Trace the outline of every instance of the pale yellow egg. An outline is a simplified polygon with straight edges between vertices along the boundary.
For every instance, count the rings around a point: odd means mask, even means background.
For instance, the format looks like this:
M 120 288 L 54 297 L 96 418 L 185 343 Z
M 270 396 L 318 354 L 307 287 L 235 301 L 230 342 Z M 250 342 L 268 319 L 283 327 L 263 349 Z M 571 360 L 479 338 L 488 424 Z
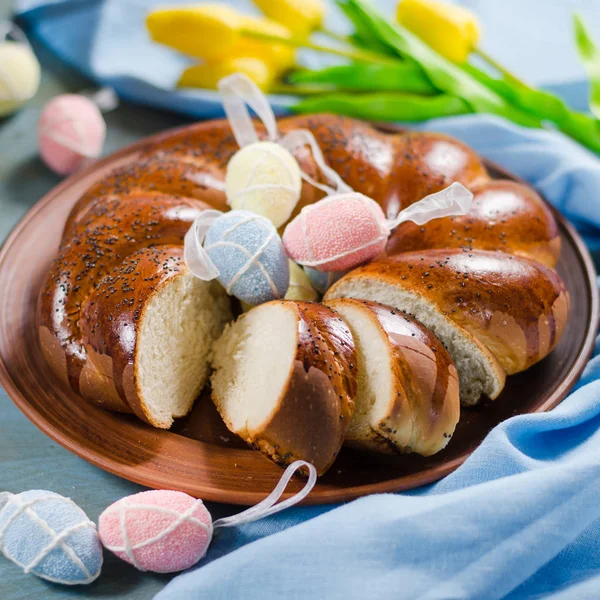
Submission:
M 317 301 L 319 298 L 317 291 L 313 288 L 310 281 L 303 268 L 291 260 L 289 261 L 290 271 L 290 283 L 285 298 L 289 300 L 312 301 Z
M 0 45 L 0 117 L 13 113 L 27 101 L 34 96 L 38 89 L 41 75 L 39 63 L 32 50 L 26 44 L 10 41 L 2 41 Z
M 290 152 L 276 143 L 261 141 L 241 148 L 229 161 L 225 180 L 225 189 L 229 205 L 235 210 L 245 210 L 259 214 L 267 218 L 277 227 L 283 225 L 290 217 L 300 197 L 302 182 L 300 167 Z

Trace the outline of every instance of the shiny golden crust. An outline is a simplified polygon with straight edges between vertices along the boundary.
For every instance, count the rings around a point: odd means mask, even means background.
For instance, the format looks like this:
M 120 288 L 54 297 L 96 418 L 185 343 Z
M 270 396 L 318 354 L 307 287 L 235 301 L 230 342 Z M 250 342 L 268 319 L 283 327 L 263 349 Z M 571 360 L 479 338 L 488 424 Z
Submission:
M 322 304 L 284 300 L 262 304 L 243 315 L 231 328 L 227 329 L 215 347 L 213 386 L 213 400 L 228 428 L 274 461 L 284 466 L 299 459 L 311 462 L 320 474 L 324 473 L 334 461 L 341 447 L 353 413 L 357 382 L 357 358 L 352 336 L 347 326 L 336 313 Z M 250 401 L 239 397 L 249 393 L 238 370 L 230 365 L 234 360 L 243 363 L 249 360 L 247 352 L 252 351 L 235 341 L 249 334 L 243 332 L 244 324 L 259 311 L 264 313 L 282 306 L 293 313 L 296 325 L 293 346 L 296 350 L 283 386 L 277 392 L 277 398 L 264 421 L 255 426 L 249 425 L 251 418 L 245 411 L 251 410 Z M 235 412 L 231 412 L 229 400 L 235 396 Z M 243 424 L 241 428 L 235 425 L 240 419 Z M 273 339 L 274 352 L 278 342 Z M 236 373 L 230 381 L 231 373 Z
M 82 380 L 81 395 L 88 400 L 124 412 L 133 412 L 142 419 L 159 427 L 140 399 L 134 364 L 139 328 L 143 311 L 149 296 L 168 280 L 179 275 L 186 268 L 183 259 L 181 246 L 164 246 L 140 249 L 129 256 L 109 274 L 100 280 L 94 290 L 86 299 L 82 307 L 80 325 L 83 344 L 87 358 Z M 122 406 L 118 407 L 118 400 L 122 401 Z
M 80 392 L 80 378 L 87 358 L 80 328 L 81 310 L 86 298 L 91 294 L 104 278 L 120 268 L 138 250 L 169 245 L 181 246 L 185 234 L 196 216 L 208 206 L 200 201 L 175 197 L 159 193 L 154 194 L 140 193 L 132 197 L 114 198 L 104 204 L 98 204 L 91 208 L 92 213 L 98 212 L 98 216 L 82 222 L 73 228 L 73 235 L 63 245 L 42 289 L 38 306 L 39 327 L 59 341 L 67 367 L 68 379 L 73 390 Z M 114 292 L 112 297 L 122 306 L 122 302 L 129 297 L 129 290 L 120 288 Z M 43 344 L 51 365 L 56 363 L 58 348 Z M 151 283 L 142 279 L 137 284 L 139 290 L 151 287 Z M 111 317 L 119 319 L 119 311 Z
M 370 321 L 386 344 L 392 363 L 390 398 L 362 398 L 365 404 L 380 402 L 386 407 L 382 414 L 377 415 L 376 423 L 371 422 L 367 428 L 361 423 L 349 432 L 365 433 L 357 437 L 347 436 L 348 443 L 382 452 L 414 452 L 427 456 L 434 454 L 446 446 L 452 436 L 460 415 L 459 389 L 457 371 L 450 356 L 438 338 L 415 320 L 391 307 L 377 303 L 343 298 L 326 301 L 329 307 L 341 313 L 351 328 L 359 354 L 361 350 L 360 339 L 353 327 L 352 315 L 356 311 Z M 354 419 L 370 420 L 373 406 L 367 408 L 367 414 L 359 416 L 357 397 L 357 408 Z M 359 379 L 373 377 L 373 373 L 359 373 Z
M 276 462 L 286 465 L 299 458 L 310 461 L 316 467 L 319 474 L 323 474 L 333 463 L 341 447 L 353 413 L 357 382 L 357 358 L 351 334 L 347 326 L 339 316 L 322 304 L 291 301 L 298 316 L 298 329 L 297 356 L 277 412 L 261 432 L 254 432 L 251 443 L 261 451 L 269 453 Z M 318 410 L 309 411 L 305 408 L 312 403 Z
M 119 338 L 101 354 L 84 341 L 80 324 L 86 315 L 82 312 L 102 280 L 120 269 L 136 253 L 146 248 L 162 252 L 165 247 L 182 245 L 183 236 L 198 213 L 207 208 L 228 209 L 222 187 L 227 163 L 238 147 L 225 120 L 191 125 L 174 133 L 170 132 L 142 148 L 133 163 L 119 168 L 89 189 L 75 205 L 66 224 L 59 254 L 41 291 L 38 307 L 40 343 L 51 368 L 75 391 L 114 410 L 134 410 L 128 401 L 125 383 L 134 367 L 129 363 L 119 375 L 123 380 L 116 383 L 111 374 L 116 357 L 127 354 Z M 281 119 L 280 132 L 301 128 L 311 128 L 322 148 L 326 161 L 356 190 L 375 198 L 389 215 L 454 181 L 459 181 L 481 194 L 503 185 L 515 188 L 513 184 L 491 182 L 480 159 L 466 146 L 446 136 L 428 133 L 383 133 L 360 121 L 328 115 L 315 115 Z M 551 264 L 559 250 L 556 226 L 551 215 L 532 192 L 521 196 L 524 214 L 537 215 L 544 223 L 522 229 L 523 239 L 518 240 L 516 225 L 503 249 Z M 297 157 L 304 170 L 318 180 L 322 178 L 309 151 L 305 148 L 297 151 Z M 540 318 L 540 348 L 550 351 L 554 339 L 550 319 Z M 131 319 L 118 300 L 128 298 L 124 292 L 116 290 L 114 313 L 102 312 L 96 318 Z M 323 192 L 305 183 L 295 214 L 304 206 L 319 199 Z M 558 299 L 552 313 L 557 323 L 566 318 L 567 296 Z M 488 247 L 488 237 L 483 234 L 472 242 L 473 247 Z M 449 238 L 444 234 L 437 237 L 432 233 L 427 245 L 434 246 Z M 150 290 L 152 282 L 137 281 L 140 293 Z M 108 323 L 102 323 L 100 330 L 109 331 Z M 418 245 L 413 231 L 409 237 Z
M 437 192 L 456 181 L 469 188 L 473 188 L 489 180 L 487 172 L 478 156 L 464 144 L 446 135 L 428 132 L 409 132 L 400 137 L 395 160 L 389 176 L 386 196 L 380 200 L 386 216 L 391 219 L 395 218 L 400 211 L 429 194 Z
M 529 258 L 550 267 L 556 266 L 560 252 L 560 239 L 557 225 L 549 208 L 532 188 L 512 181 L 495 180 L 486 182 L 473 188 L 474 198 L 472 207 L 467 215 L 434 220 L 422 226 L 409 222 L 402 223 L 391 235 L 385 251 L 390 255 L 412 251 L 436 248 L 458 248 L 494 250 Z
M 384 281 L 425 299 L 436 307 L 439 312 L 469 332 L 494 354 L 508 375 L 522 371 L 545 357 L 557 344 L 564 330 L 568 314 L 569 298 L 567 290 L 556 272 L 534 261 L 505 254 L 478 250 L 442 249 L 406 253 L 384 259 L 356 269 L 334 284 L 328 295 L 335 297 L 336 289 L 349 281 L 364 278 Z

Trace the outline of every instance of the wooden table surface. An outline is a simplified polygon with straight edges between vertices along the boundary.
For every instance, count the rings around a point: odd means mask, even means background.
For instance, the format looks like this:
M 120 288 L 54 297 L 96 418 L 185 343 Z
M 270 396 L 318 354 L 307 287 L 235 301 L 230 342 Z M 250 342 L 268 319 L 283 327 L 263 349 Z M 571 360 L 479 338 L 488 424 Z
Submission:
M 71 498 L 84 509 L 95 522 L 103 509 L 123 496 L 141 491 L 141 487 L 106 473 L 66 451 L 48 438 L 25 418 L 0 387 L 0 491 L 17 492 L 39 488 L 55 491 Z M 30 207 L 61 180 L 51 173 L 38 158 L 36 147 L 36 126 L 41 108 L 47 100 L 60 93 L 77 92 L 91 87 L 90 82 L 65 67 L 42 49 L 36 48 L 43 70 L 42 84 L 36 97 L 20 112 L 0 122 L 0 243 Z M 31 575 L 26 575 L 16 566 L 0 555 L 0 600 L 61 600 L 74 597 L 149 599 L 169 581 L 170 577 L 141 573 L 106 551 L 102 576 L 91 585 L 73 588 L 47 583 Z M 146 135 L 184 123 L 181 117 L 135 106 L 124 104 L 107 115 L 108 135 L 104 153 L 108 154 Z M 11 0 L 0 0 L 0 19 L 9 18 Z M 217 514 L 228 512 L 227 506 L 214 509 Z

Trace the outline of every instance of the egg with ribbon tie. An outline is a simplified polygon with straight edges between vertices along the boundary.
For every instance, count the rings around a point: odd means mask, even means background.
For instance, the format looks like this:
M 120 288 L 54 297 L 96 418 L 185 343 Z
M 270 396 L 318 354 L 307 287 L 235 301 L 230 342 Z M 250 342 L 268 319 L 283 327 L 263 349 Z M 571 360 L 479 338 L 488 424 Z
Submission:
M 454 183 L 448 187 L 428 196 L 404 209 L 394 220 L 387 220 L 381 207 L 373 199 L 356 192 L 346 192 L 331 195 L 314 204 L 304 207 L 298 216 L 287 225 L 283 237 L 283 243 L 288 256 L 298 264 L 324 272 L 345 271 L 369 262 L 384 251 L 389 235 L 401 222 L 410 220 L 418 224 L 423 224 L 435 218 L 465 214 L 470 209 L 473 194 L 459 183 Z
M 205 555 L 211 541 L 213 532 L 212 518 L 202 501 L 181 492 L 164 490 L 152 490 L 135 494 L 122 499 L 109 506 L 99 517 L 99 532 L 103 545 L 123 560 L 131 564 L 140 570 L 164 573 L 181 571 L 194 565 Z
M 298 460 L 287 467 L 275 488 L 263 501 L 241 513 L 212 521 L 211 515 L 201 500 L 179 491 L 163 490 L 146 491 L 123 498 L 110 506 L 100 515 L 98 528 L 102 544 L 117 556 L 140 570 L 162 573 L 177 572 L 191 567 L 204 557 L 211 543 L 214 531 L 224 527 L 232 527 L 255 521 L 285 509 L 303 500 L 313 488 L 317 480 L 317 469 L 306 461 Z M 298 469 L 308 473 L 308 479 L 302 489 L 284 502 L 277 503 L 294 474 Z
M 207 210 L 200 214 L 186 235 L 184 246 L 184 255 L 187 266 L 196 277 L 205 280 L 217 279 L 228 293 L 249 304 L 255 305 L 285 297 L 290 281 L 290 273 L 288 261 L 279 235 L 272 222 L 260 215 L 248 211 L 236 210 L 224 213 L 214 210 Z
M 6 557 L 17 564 L 27 573 L 31 573 L 49 581 L 68 585 L 85 584 L 91 583 L 99 576 L 103 562 L 102 549 L 95 525 L 73 501 L 58 494 L 42 490 L 31 490 L 18 494 L 0 493 L 0 548 Z

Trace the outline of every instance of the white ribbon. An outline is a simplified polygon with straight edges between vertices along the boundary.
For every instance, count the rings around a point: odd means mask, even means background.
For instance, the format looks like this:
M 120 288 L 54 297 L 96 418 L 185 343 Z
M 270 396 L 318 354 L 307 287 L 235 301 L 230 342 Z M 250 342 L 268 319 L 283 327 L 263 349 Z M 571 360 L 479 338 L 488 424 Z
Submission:
M 330 195 L 335 193 L 352 191 L 335 170 L 327 165 L 319 145 L 311 131 L 307 130 L 295 130 L 280 138 L 278 132 L 277 121 L 267 98 L 257 85 L 245 75 L 241 73 L 235 73 L 219 81 L 218 87 L 222 97 L 224 109 L 238 145 L 242 147 L 259 141 L 256 131 L 248 110 L 247 105 L 253 110 L 265 126 L 270 141 L 278 143 L 292 153 L 306 145 L 310 146 L 315 161 L 320 170 L 334 187 L 328 186 L 315 181 L 301 170 L 302 178 L 306 181 Z
M 221 94 L 225 112 L 236 140 L 240 148 L 258 141 L 258 137 L 246 105 L 250 106 L 265 126 L 270 140 L 276 142 L 278 135 L 276 119 L 267 98 L 256 84 L 246 76 L 240 73 L 236 73 L 218 81 L 218 88 Z
M 103 87 L 99 89 L 87 90 L 80 92 L 80 95 L 84 96 L 91 100 L 97 107 L 101 113 L 109 112 L 115 109 L 119 106 L 119 99 L 114 89 L 110 87 Z
M 215 279 L 219 276 L 219 271 L 203 247 L 203 242 L 208 231 L 212 225 L 223 213 L 217 210 L 209 209 L 200 213 L 186 234 L 184 240 L 184 261 L 194 276 L 202 280 L 207 281 Z
M 327 165 L 320 147 L 311 131 L 303 129 L 290 132 L 281 140 L 281 144 L 292 153 L 301 147 L 309 145 L 316 163 L 320 170 L 335 187 L 333 188 L 315 181 L 307 174 L 301 171 L 302 178 L 309 183 L 330 195 L 337 193 L 352 192 L 352 188 L 346 184 L 336 171 Z
M 18 27 L 14 22 L 10 21 L 0 21 L 0 41 L 14 41 L 26 45 L 31 49 L 31 45 L 28 39 L 23 30 Z
M 387 222 L 390 232 L 394 229 L 401 223 L 409 220 L 421 226 L 431 220 L 443 217 L 464 215 L 470 210 L 472 203 L 473 195 L 468 189 L 458 182 L 454 182 L 449 186 L 440 191 L 427 196 L 419 201 L 414 203 L 399 213 L 396 219 Z
M 216 520 L 213 524 L 214 529 L 222 527 L 231 527 L 248 523 L 261 519 L 286 509 L 302 501 L 312 490 L 317 480 L 317 473 L 316 469 L 312 464 L 302 460 L 298 460 L 288 466 L 274 490 L 269 496 L 258 504 L 239 514 Z M 309 477 L 307 482 L 301 491 L 281 503 L 276 504 L 296 471 L 303 467 L 307 468 L 309 472 Z

